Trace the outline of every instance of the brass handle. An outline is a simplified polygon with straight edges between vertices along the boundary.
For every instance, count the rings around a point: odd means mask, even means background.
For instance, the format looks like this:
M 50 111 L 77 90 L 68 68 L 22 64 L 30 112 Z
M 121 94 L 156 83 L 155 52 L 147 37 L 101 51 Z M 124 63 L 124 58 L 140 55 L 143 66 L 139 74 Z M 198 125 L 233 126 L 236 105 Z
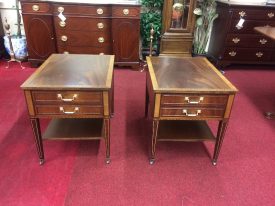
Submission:
M 274 17 L 274 13 L 272 12 L 271 12 L 267 14 L 269 18 L 273 18 Z
M 233 38 L 232 41 L 236 44 L 241 40 L 238 38 Z
M 99 55 L 104 55 L 104 53 L 99 53 Z
M 102 8 L 98 8 L 97 10 L 97 14 L 101 15 L 102 13 L 103 15 L 103 9 Z
M 75 111 L 65 111 L 63 107 L 59 107 L 60 112 L 63 112 L 65 114 L 74 114 L 79 111 L 79 107 L 75 107 L 74 110 Z
M 128 15 L 129 13 L 129 9 L 123 9 L 123 13 L 124 15 Z
M 267 43 L 267 40 L 265 39 L 261 39 L 260 38 L 259 43 L 263 44 L 262 45 Z
M 191 101 L 189 97 L 185 97 L 185 101 L 186 101 L 190 104 L 197 104 L 201 103 L 204 99 L 204 97 L 199 97 L 199 100 L 197 101 Z
M 62 37 L 61 35 L 61 39 L 64 43 L 65 42 L 68 40 L 67 36 L 63 35 Z
M 59 13 L 63 13 L 64 11 L 64 7 L 58 7 L 58 11 Z
M 100 22 L 100 23 L 97 24 L 98 29 L 103 29 L 104 28 L 104 24 Z
M 181 111 L 183 112 L 183 114 L 189 117 L 194 117 L 198 116 L 201 112 L 201 110 L 197 110 L 196 113 L 187 113 L 189 112 L 185 109 Z
M 60 27 L 65 27 L 66 26 L 66 22 L 62 21 L 59 22 Z
M 263 53 L 261 52 L 257 52 L 256 55 L 259 59 L 260 58 L 263 56 Z
M 236 56 L 237 53 L 235 51 L 231 51 L 230 53 L 229 51 L 229 55 L 233 57 Z
M 40 8 L 39 5 L 33 5 L 32 8 L 33 11 L 39 11 Z
M 242 11 L 240 12 L 239 13 L 240 17 L 244 17 L 246 14 L 246 12 Z
M 98 40 L 99 43 L 103 43 L 104 42 L 104 38 L 103 37 L 99 37 Z
M 57 94 L 57 98 L 65 102 L 71 102 L 75 100 L 76 100 L 76 99 L 78 95 L 76 94 L 75 93 L 71 99 L 67 98 L 63 98 L 62 94 Z
M 64 51 L 63 54 L 69 54 L 69 52 L 68 51 Z

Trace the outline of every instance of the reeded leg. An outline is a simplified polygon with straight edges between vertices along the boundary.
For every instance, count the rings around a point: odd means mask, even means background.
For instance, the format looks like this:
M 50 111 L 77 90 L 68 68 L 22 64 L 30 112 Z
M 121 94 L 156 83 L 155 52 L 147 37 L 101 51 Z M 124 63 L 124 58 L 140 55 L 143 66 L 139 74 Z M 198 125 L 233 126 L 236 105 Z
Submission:
M 159 124 L 159 120 L 153 120 L 153 127 L 152 138 L 152 142 L 151 153 L 150 162 L 149 162 L 151 165 L 154 164 L 155 160 L 156 146 L 157 140 L 158 128 Z
M 228 120 L 223 120 L 219 122 L 218 130 L 217 134 L 217 138 L 215 146 L 213 160 L 212 159 L 212 164 L 215 165 L 217 164 L 217 160 L 220 152 L 224 137 L 228 123 Z
M 39 119 L 37 118 L 31 118 L 31 122 L 32 128 L 34 134 L 35 140 L 36 145 L 38 154 L 40 160 L 39 162 L 41 166 L 44 162 L 44 156 L 43 145 L 41 133 Z
M 110 120 L 111 119 L 108 118 L 104 119 L 104 131 L 106 150 L 106 164 L 109 164 L 111 162 L 110 155 Z

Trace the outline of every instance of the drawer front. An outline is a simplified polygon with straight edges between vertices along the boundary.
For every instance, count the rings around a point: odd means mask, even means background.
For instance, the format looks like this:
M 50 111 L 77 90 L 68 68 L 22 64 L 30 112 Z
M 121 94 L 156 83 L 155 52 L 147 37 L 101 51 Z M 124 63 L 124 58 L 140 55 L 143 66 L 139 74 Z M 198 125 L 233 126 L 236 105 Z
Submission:
M 66 15 L 76 15 L 87 16 L 106 17 L 110 17 L 112 13 L 111 7 L 109 6 L 104 6 L 98 5 L 98 6 L 76 5 L 69 5 L 55 4 L 53 8 L 53 10 L 55 14 L 59 14 L 61 11 L 66 18 Z
M 248 47 L 269 48 L 273 47 L 273 43 L 274 44 L 272 40 L 262 35 L 256 35 L 250 34 L 252 35 L 238 34 L 228 34 L 226 40 L 226 46 L 235 47 Z
M 54 17 L 55 27 L 56 31 L 60 31 L 59 33 L 62 31 L 67 31 L 65 30 L 72 31 L 81 31 L 98 32 L 102 32 L 102 31 L 110 33 L 111 31 L 111 19 L 90 18 L 88 17 L 85 18 L 81 17 L 68 17 L 65 22 L 62 21 L 58 18 L 60 17 Z
M 261 48 L 256 49 L 248 48 L 237 48 L 231 47 L 233 48 L 226 48 L 224 53 L 223 58 L 224 60 L 241 61 L 251 61 L 258 62 L 265 61 L 269 61 L 271 57 L 272 51 L 273 50 L 269 50 Z
M 233 10 L 233 18 L 237 18 L 238 19 L 241 17 L 248 20 L 252 19 L 255 20 L 274 20 L 275 18 L 275 10 L 273 9 L 269 9 L 263 8 L 265 9 L 259 9 L 255 10 L 251 9 L 240 8 L 240 9 Z
M 102 100 L 102 93 L 100 92 L 92 92 L 72 91 L 60 91 L 40 92 L 42 91 L 36 92 L 36 91 L 32 93 L 33 98 L 36 105 L 40 105 L 59 104 L 82 104 L 97 105 L 101 106 L 103 105 Z
M 105 55 L 110 54 L 108 55 L 112 54 L 112 49 L 109 45 L 101 47 L 83 47 L 73 46 L 61 45 L 57 45 L 58 53 L 76 54 L 100 54 L 102 55 L 107 54 Z
M 171 94 L 173 95 L 167 94 L 163 94 L 161 97 L 161 105 L 165 107 L 166 106 L 183 106 L 181 105 L 188 106 L 205 106 L 222 107 L 225 105 L 226 105 L 228 97 L 227 95 L 208 95 L 188 94 Z
M 87 115 L 92 115 L 99 116 L 103 115 L 103 107 L 99 106 L 95 106 L 79 105 L 37 105 L 35 108 L 35 110 L 37 115 L 66 115 L 70 116 Z
M 192 107 L 183 107 L 179 108 L 175 107 L 173 108 L 161 108 L 160 111 L 160 116 L 163 117 L 179 117 L 195 119 L 206 118 L 223 118 L 224 114 L 224 108 L 210 108 Z
M 115 17 L 127 17 L 125 18 L 134 17 L 139 17 L 140 15 L 140 7 L 134 7 L 120 6 L 116 6 L 112 8 L 112 16 Z
M 111 46 L 111 33 L 99 32 L 95 32 L 75 31 L 56 31 L 57 44 L 63 46 L 67 45 L 74 46 L 82 47 L 83 46 L 94 46 L 98 47 Z
M 237 28 L 236 27 L 239 21 L 239 19 L 235 19 L 237 20 L 233 20 L 230 27 L 230 33 L 235 33 L 252 34 L 257 34 L 259 33 L 254 30 L 254 27 L 263 26 L 275 26 L 275 21 L 263 21 L 257 20 L 259 21 L 253 20 L 247 20 L 243 23 L 243 27 L 239 29 Z
M 49 13 L 51 12 L 51 8 L 50 4 L 46 3 L 39 3 L 33 2 L 35 3 L 21 3 L 22 8 L 22 12 L 25 13 L 31 13 L 35 14 L 44 13 Z

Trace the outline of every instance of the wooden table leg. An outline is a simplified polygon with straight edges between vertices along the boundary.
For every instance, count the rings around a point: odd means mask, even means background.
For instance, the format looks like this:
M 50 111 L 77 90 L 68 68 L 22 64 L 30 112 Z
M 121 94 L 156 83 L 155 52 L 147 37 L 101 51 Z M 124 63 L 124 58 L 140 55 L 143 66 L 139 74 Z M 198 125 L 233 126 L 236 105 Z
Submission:
M 32 128 L 34 134 L 37 150 L 40 161 L 40 165 L 42 165 L 44 162 L 44 156 L 43 145 L 42 138 L 41 134 L 40 123 L 38 118 L 31 118 L 31 122 Z
M 104 135 L 105 139 L 106 151 L 106 164 L 109 164 L 111 162 L 110 155 L 110 120 L 111 119 L 107 118 L 105 119 L 104 120 Z
M 155 160 L 156 146 L 157 140 L 158 128 L 159 124 L 159 120 L 153 120 L 153 126 L 152 139 L 151 152 L 150 163 L 151 165 L 154 164 Z
M 216 143 L 215 145 L 214 154 L 212 162 L 213 165 L 216 165 L 217 164 L 217 160 L 220 152 L 224 137 L 228 123 L 228 120 L 223 120 L 219 122 L 218 130 L 217 135 Z
M 275 112 L 265 112 L 265 117 L 269 119 L 275 119 Z

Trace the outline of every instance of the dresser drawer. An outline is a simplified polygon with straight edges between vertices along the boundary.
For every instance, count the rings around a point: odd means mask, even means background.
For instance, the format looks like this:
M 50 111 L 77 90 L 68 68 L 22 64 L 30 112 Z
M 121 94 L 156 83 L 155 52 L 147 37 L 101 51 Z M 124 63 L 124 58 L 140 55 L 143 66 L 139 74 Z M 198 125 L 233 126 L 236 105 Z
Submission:
M 161 108 L 160 111 L 160 116 L 163 117 L 178 117 L 195 118 L 199 118 L 197 119 L 204 118 L 223 118 L 224 114 L 224 108 L 210 108 L 192 107 L 177 107 L 171 108 L 173 107 L 169 108 Z
M 196 105 L 205 106 L 213 106 L 218 107 L 226 105 L 228 97 L 226 96 L 228 95 L 208 95 L 188 94 L 163 94 L 161 97 L 161 105 L 166 106 L 179 106 L 183 105 L 187 106 L 198 106 Z
M 83 115 L 94 115 L 98 116 L 103 115 L 103 107 L 99 106 L 95 106 L 79 105 L 37 105 L 35 108 L 36 114 L 39 115 L 68 115 L 72 116 Z
M 85 17 L 87 18 L 79 17 L 68 17 L 65 22 L 62 21 L 58 18 L 60 17 L 54 17 L 55 27 L 56 31 L 62 31 L 66 30 L 71 31 L 93 31 L 100 32 L 102 31 L 110 33 L 111 31 L 111 19 L 95 18 Z
M 50 4 L 46 3 L 36 3 L 38 2 L 30 3 L 25 3 L 21 2 L 22 10 L 23 13 L 32 13 L 37 14 L 42 13 L 46 14 L 44 13 L 49 13 L 51 12 L 51 8 Z
M 233 11 L 233 18 L 241 19 L 239 18 L 241 17 L 248 20 L 252 19 L 253 20 L 274 20 L 275 18 L 275 10 L 273 9 L 269 9 L 265 7 L 264 9 L 256 9 L 258 10 L 242 8 L 234 10 Z
M 76 54 L 102 54 L 100 55 L 107 54 L 112 54 L 112 49 L 110 45 L 99 47 L 91 47 L 93 46 L 87 47 L 70 46 L 66 45 L 57 45 L 58 53 Z
M 260 48 L 261 47 L 265 48 L 269 48 L 273 47 L 274 43 L 274 41 L 262 35 L 256 35 L 250 34 L 252 35 L 240 34 L 228 34 L 226 38 L 226 46 L 235 47 L 256 47 Z
M 80 5 L 69 5 L 55 4 L 53 8 L 53 10 L 55 14 L 59 14 L 61 11 L 66 18 L 66 15 L 72 15 L 89 16 L 106 17 L 110 17 L 112 13 L 111 7 L 110 6 L 94 5 L 96 6 Z
M 243 23 L 243 27 L 241 29 L 237 29 L 236 27 L 237 23 L 238 25 L 239 19 L 235 19 L 237 20 L 232 20 L 229 33 L 235 33 L 252 34 L 258 34 L 254 29 L 254 27 L 263 26 L 267 26 L 267 25 L 271 26 L 275 26 L 275 21 L 263 21 L 257 20 L 259 21 L 253 20 L 247 20 Z
M 112 8 L 112 16 L 115 17 L 128 17 L 126 18 L 133 17 L 139 17 L 140 15 L 140 7 L 135 7 L 121 6 L 117 6 Z
M 272 51 L 273 50 L 269 50 L 261 48 L 237 48 L 231 47 L 233 48 L 226 48 L 223 56 L 224 60 L 228 60 L 247 61 L 252 61 L 256 62 L 265 61 L 269 61 L 271 57 Z
M 95 92 L 75 91 L 51 91 L 47 92 L 41 91 L 34 91 L 32 94 L 33 99 L 35 104 L 37 105 L 50 104 L 65 104 L 63 103 L 70 104 L 84 104 L 99 105 L 103 105 L 102 100 L 102 93 L 100 92 Z

